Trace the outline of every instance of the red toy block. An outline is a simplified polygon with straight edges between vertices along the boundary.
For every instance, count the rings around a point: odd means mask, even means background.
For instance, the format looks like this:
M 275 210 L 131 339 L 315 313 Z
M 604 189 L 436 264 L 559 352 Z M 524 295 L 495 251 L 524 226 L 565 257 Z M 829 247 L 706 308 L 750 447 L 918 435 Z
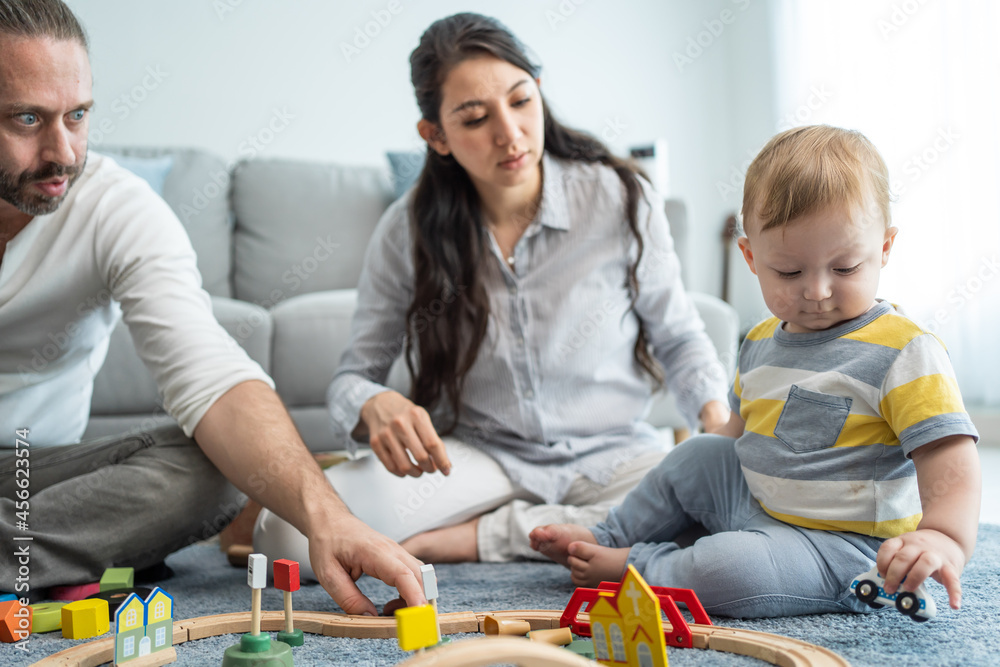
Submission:
M 73 602 L 84 599 L 96 593 L 100 593 L 100 582 L 72 586 L 63 586 L 53 587 L 49 592 L 49 596 L 52 600 Z
M 0 641 L 11 643 L 19 642 L 29 638 L 32 619 L 32 608 L 24 605 L 18 600 L 0 602 Z
M 286 559 L 278 559 L 273 561 L 273 568 L 274 584 L 275 588 L 284 591 L 293 592 L 299 590 L 300 586 L 300 574 L 298 562 Z

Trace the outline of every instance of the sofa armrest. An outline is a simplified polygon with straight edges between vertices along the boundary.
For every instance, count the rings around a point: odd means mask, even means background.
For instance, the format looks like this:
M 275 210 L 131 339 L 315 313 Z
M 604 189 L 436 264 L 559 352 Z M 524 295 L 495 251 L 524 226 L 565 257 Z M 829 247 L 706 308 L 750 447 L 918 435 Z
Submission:
M 316 292 L 290 298 L 276 305 L 271 312 L 274 324 L 272 355 L 272 374 L 278 393 L 289 408 L 313 406 L 325 406 L 327 390 L 339 365 L 342 354 L 350 342 L 351 323 L 357 304 L 357 292 L 354 288 Z M 401 356 L 395 360 L 386 385 L 405 394 L 409 391 L 408 373 Z
M 705 326 L 708 334 L 727 373 L 727 378 L 731 379 L 735 373 L 739 336 L 739 318 L 737 312 L 732 306 L 718 298 L 707 294 L 696 292 L 689 292 L 690 297 L 694 303 Z M 658 428 L 687 429 L 688 424 L 677 408 L 675 397 L 669 392 L 661 391 L 654 398 L 647 419 L 649 423 Z

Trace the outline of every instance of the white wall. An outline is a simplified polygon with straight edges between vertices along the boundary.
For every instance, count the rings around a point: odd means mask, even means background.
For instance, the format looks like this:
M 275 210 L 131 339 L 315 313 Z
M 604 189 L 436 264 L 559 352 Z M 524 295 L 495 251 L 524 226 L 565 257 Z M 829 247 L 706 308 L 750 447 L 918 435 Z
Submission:
M 382 165 L 385 150 L 414 148 L 418 115 L 409 80 L 408 57 L 424 29 L 434 20 L 458 11 L 480 11 L 502 19 L 536 54 L 543 65 L 542 86 L 548 101 L 564 122 L 603 137 L 618 152 L 661 136 L 669 143 L 672 194 L 688 200 L 692 227 L 689 249 L 698 259 L 685 268 L 692 288 L 715 293 L 721 291 L 721 231 L 725 217 L 739 202 L 721 195 L 719 185 L 743 158 L 744 146 L 767 139 L 760 131 L 746 129 L 768 115 L 766 7 L 750 0 L 685 1 L 513 0 L 505 3 L 398 0 L 368 0 L 361 2 L 234 0 L 174 0 L 170 2 L 127 2 L 123 0 L 69 0 L 90 34 L 97 106 L 92 119 L 92 145 L 164 145 L 205 147 L 227 160 L 254 155 Z M 352 45 L 365 28 L 376 35 L 356 53 L 344 55 L 343 44 Z

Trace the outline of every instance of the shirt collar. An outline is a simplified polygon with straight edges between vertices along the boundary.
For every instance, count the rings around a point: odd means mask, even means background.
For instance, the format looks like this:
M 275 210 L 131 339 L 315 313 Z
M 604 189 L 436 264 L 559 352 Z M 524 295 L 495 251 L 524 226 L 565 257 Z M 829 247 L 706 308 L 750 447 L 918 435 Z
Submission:
M 538 214 L 536 219 L 539 224 L 553 229 L 566 230 L 570 229 L 570 218 L 568 214 L 567 195 L 566 189 L 570 173 L 563 162 L 544 151 L 542 159 L 542 172 L 543 182 L 542 197 Z

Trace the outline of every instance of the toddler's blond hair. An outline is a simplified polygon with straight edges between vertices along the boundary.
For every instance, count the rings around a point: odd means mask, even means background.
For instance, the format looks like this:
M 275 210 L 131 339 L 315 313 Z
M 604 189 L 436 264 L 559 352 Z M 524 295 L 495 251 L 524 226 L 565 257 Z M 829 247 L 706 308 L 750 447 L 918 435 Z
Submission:
M 887 230 L 891 223 L 889 175 L 885 162 L 872 143 L 860 132 L 823 125 L 815 125 L 790 129 L 775 136 L 767 143 L 751 164 L 746 174 L 742 213 L 744 230 L 751 227 L 758 232 L 787 225 L 790 221 L 833 205 L 873 209 L 863 211 L 864 215 L 879 216 Z

